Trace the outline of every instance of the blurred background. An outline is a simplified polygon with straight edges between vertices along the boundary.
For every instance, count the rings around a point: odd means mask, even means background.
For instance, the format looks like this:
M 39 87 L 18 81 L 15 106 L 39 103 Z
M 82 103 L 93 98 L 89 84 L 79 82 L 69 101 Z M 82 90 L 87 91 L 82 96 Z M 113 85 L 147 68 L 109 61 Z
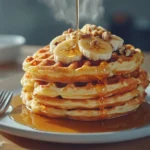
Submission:
M 72 25 L 63 21 L 58 21 L 55 19 L 55 15 L 48 3 L 53 0 L 0 0 L 0 34 L 18 34 L 23 36 L 27 39 L 26 44 L 37 45 L 44 45 L 48 43 L 54 37 L 71 26 Z M 110 29 L 113 33 L 118 34 L 124 38 L 127 43 L 133 43 L 135 46 L 140 47 L 145 50 L 145 51 L 149 49 L 150 29 L 150 10 L 149 8 L 150 4 L 150 0 L 109 0 L 103 0 L 102 6 L 104 7 L 104 11 L 102 20 L 98 18 L 96 24 L 102 25 Z M 75 0 L 66 0 L 71 2 L 75 8 Z M 54 0 L 57 1 L 64 1 L 62 0 Z M 60 10 L 55 10 L 58 11 Z
M 0 63 L 0 77 L 3 76 L 3 78 L 6 74 L 2 75 L 2 71 L 7 70 L 11 70 L 7 68 L 12 68 L 11 72 L 15 70 L 16 73 L 16 64 L 21 63 L 26 56 L 31 54 L 38 48 L 49 43 L 51 39 L 60 34 L 65 30 L 71 27 L 75 27 L 75 0 L 0 0 L 0 35 L 8 34 L 15 35 L 19 35 L 23 36 L 26 40 L 21 44 L 25 44 L 25 46 L 19 45 L 19 48 L 21 52 L 21 56 L 19 56 L 19 51 L 16 55 L 18 54 L 19 58 L 15 59 L 18 62 L 14 64 L 8 61 L 10 63 Z M 92 23 L 103 26 L 109 30 L 113 33 L 118 35 L 125 39 L 125 43 L 130 43 L 140 48 L 146 52 L 150 52 L 149 40 L 150 42 L 150 10 L 149 8 L 150 4 L 150 0 L 91 0 L 80 0 L 81 6 L 80 11 L 80 15 L 81 26 L 86 23 Z M 5 55 L 0 49 L 0 56 Z M 13 54 L 13 51 L 10 52 Z

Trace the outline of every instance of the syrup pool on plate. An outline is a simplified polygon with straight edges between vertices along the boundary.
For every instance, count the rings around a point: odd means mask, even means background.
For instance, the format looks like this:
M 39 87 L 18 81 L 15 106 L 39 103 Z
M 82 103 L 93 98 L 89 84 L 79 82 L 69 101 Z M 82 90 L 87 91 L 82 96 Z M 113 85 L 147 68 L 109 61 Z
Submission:
M 39 130 L 50 132 L 56 132 L 75 133 L 82 133 L 105 132 L 118 131 L 136 128 L 150 124 L 150 105 L 146 103 L 142 104 L 137 110 L 137 111 L 131 113 L 131 114 L 116 118 L 100 121 L 91 121 L 93 122 L 87 121 L 78 121 L 66 119 L 54 119 L 39 115 L 33 113 L 28 110 L 24 104 L 23 106 L 20 96 L 15 96 L 12 101 L 13 110 L 10 114 L 10 117 L 16 122 L 23 125 L 30 127 L 34 129 Z

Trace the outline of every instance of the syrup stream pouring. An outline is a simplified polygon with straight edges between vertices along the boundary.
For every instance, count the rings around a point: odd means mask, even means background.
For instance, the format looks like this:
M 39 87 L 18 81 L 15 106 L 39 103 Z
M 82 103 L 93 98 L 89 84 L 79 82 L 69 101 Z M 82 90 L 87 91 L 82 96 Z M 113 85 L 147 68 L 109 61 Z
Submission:
M 77 34 L 77 38 L 76 39 L 78 44 L 79 37 L 78 33 L 79 29 L 79 0 L 76 0 L 76 24 Z

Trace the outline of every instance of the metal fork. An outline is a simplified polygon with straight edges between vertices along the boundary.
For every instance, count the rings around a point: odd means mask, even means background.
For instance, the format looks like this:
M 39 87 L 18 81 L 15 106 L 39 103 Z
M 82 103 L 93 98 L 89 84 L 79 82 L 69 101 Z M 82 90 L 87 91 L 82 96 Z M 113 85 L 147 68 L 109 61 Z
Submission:
M 1 92 L 0 90 L 0 116 L 1 116 L 5 113 L 8 108 L 12 98 L 13 94 L 14 93 L 10 91 L 6 91 L 2 90 Z

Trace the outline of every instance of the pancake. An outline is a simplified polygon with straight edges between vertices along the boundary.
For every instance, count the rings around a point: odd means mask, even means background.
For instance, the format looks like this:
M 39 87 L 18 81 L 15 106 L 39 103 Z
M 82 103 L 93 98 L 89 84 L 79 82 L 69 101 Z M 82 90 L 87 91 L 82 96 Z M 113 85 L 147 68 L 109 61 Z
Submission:
M 128 92 L 134 89 L 140 84 L 146 84 L 146 87 L 148 83 L 147 76 L 147 75 L 145 71 L 140 71 L 138 76 L 134 77 L 126 78 L 117 78 L 110 79 L 107 81 L 106 82 L 108 83 L 89 83 L 83 84 L 79 83 L 73 84 L 63 84 L 53 83 L 49 83 L 38 81 L 34 81 L 31 76 L 27 75 L 24 76 L 22 80 L 23 89 L 24 91 L 29 90 L 34 88 L 34 90 L 33 95 L 44 96 L 53 98 L 56 97 L 60 96 L 65 99 L 89 99 L 103 97 L 107 97 L 116 94 L 120 94 L 126 92 Z M 28 81 L 31 80 L 31 82 Z
M 65 65 L 60 62 L 56 63 L 54 60 L 54 56 L 49 52 L 50 47 L 46 46 L 38 51 L 32 56 L 27 57 L 24 62 L 23 65 L 23 70 L 31 74 L 34 79 L 38 79 L 43 80 L 49 82 L 73 83 L 74 82 L 89 82 L 93 81 L 102 80 L 101 81 L 108 77 L 111 77 L 115 75 L 127 74 L 132 72 L 139 68 L 143 61 L 143 55 L 139 49 L 135 49 L 135 54 L 132 55 L 134 56 L 127 57 L 129 56 L 120 55 L 116 53 L 114 54 L 116 58 L 113 58 L 113 54 L 111 59 L 107 61 L 99 61 L 95 62 L 88 60 L 75 61 L 68 65 Z M 116 59 L 115 61 L 113 60 Z
M 94 109 L 103 108 L 112 107 L 124 104 L 126 102 L 140 95 L 144 97 L 144 89 L 141 85 L 136 89 L 132 90 L 132 91 L 120 94 L 116 94 L 116 95 L 105 98 L 93 99 L 83 99 L 85 100 L 80 99 L 76 100 L 72 99 L 64 99 L 57 97 L 58 98 L 54 98 L 43 96 L 39 96 L 37 95 L 30 97 L 32 94 L 33 93 L 23 92 L 22 91 L 22 96 L 23 100 L 27 100 L 29 101 L 24 101 L 25 105 L 26 104 L 31 100 L 38 102 L 39 104 L 43 104 L 43 105 L 52 107 L 62 109 Z
M 67 110 L 59 109 L 43 105 L 40 104 L 35 101 L 34 100 L 31 104 L 31 111 L 38 114 L 47 116 L 53 118 L 68 118 L 77 120 L 88 121 L 92 121 L 106 119 L 117 117 L 124 115 L 136 110 L 140 105 L 143 101 L 143 98 L 139 97 L 137 97 L 127 102 L 123 105 L 118 106 L 110 108 L 99 110 L 79 110 L 81 109 L 73 110 Z

